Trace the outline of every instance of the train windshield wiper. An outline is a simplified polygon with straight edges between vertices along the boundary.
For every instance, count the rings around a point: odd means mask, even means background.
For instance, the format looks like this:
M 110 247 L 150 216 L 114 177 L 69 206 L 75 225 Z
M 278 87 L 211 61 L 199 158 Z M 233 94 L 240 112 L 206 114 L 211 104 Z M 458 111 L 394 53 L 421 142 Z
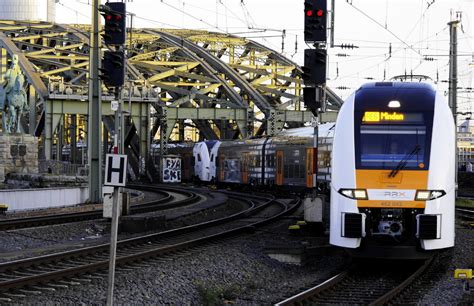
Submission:
M 417 144 L 414 148 L 413 150 L 408 153 L 402 158 L 394 169 L 392 169 L 392 170 L 388 176 L 389 177 L 395 177 L 399 171 L 403 169 L 406 165 L 407 164 L 409 159 L 415 154 L 417 154 L 420 150 L 421 149 L 419 145 Z

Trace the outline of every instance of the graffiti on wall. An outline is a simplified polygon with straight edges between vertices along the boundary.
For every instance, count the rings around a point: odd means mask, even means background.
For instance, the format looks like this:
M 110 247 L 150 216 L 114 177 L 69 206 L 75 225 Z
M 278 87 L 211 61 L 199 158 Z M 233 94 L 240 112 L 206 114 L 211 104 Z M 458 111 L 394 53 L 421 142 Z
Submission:
M 181 158 L 177 157 L 167 157 L 163 158 L 163 182 L 170 183 L 177 183 L 181 182 Z

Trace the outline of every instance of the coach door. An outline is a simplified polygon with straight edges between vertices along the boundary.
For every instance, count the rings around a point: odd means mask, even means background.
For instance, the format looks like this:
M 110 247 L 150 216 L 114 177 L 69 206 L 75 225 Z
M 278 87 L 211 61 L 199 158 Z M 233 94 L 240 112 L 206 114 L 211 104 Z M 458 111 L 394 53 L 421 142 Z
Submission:
M 242 183 L 244 184 L 248 184 L 248 166 L 249 160 L 248 161 L 249 156 L 249 154 L 248 152 L 244 152 L 243 154 L 242 152 L 242 167 L 241 171 L 242 175 Z
M 218 161 L 216 161 L 216 165 L 219 165 L 219 180 L 220 182 L 224 182 L 225 180 L 225 158 L 224 154 L 220 154 L 218 158 Z
M 276 181 L 276 185 L 283 185 L 284 178 L 284 174 L 283 163 L 284 163 L 283 156 L 283 151 L 279 150 L 281 151 L 277 151 L 277 155 L 276 153 L 277 158 Z
M 317 148 L 307 148 L 306 151 L 306 187 L 311 188 L 315 187 L 316 183 L 317 165 Z

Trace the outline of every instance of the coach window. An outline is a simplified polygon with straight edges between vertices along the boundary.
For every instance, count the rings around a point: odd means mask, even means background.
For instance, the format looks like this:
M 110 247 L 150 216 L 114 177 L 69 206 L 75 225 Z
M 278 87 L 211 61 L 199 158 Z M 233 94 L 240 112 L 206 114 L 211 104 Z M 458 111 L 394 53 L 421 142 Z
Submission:
M 289 167 L 289 171 L 288 178 L 293 178 L 295 175 L 295 166 L 294 164 L 290 164 Z

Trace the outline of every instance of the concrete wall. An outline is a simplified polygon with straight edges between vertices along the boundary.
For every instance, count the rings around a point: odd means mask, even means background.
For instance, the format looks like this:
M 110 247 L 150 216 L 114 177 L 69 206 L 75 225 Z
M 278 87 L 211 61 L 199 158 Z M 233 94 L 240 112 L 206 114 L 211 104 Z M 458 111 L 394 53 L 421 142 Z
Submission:
M 8 204 L 8 211 L 20 210 L 35 209 L 50 207 L 54 207 L 67 206 L 85 203 L 88 198 L 88 187 L 76 187 L 72 188 L 46 188 L 38 189 L 4 190 L 0 190 L 0 203 Z
M 55 22 L 55 0 L 0 0 L 0 20 L 37 21 L 44 21 Z

